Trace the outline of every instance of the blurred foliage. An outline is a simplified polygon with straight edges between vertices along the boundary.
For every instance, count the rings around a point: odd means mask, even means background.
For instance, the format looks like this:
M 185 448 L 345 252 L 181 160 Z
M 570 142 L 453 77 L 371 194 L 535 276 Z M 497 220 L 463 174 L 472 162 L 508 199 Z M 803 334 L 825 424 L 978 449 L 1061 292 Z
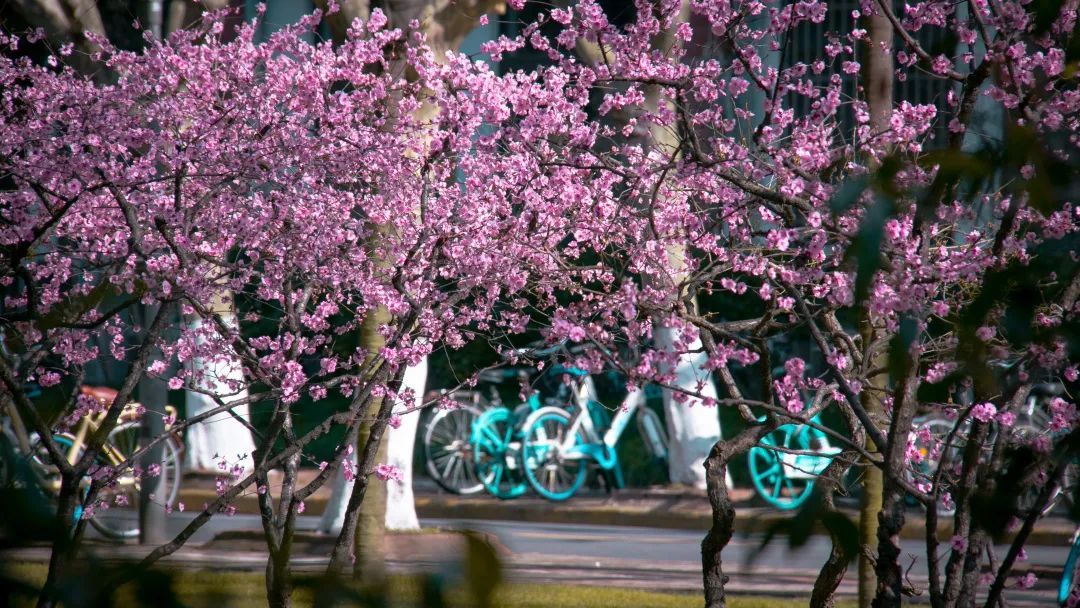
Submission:
M 767 546 L 780 538 L 785 539 L 789 549 L 796 550 L 805 547 L 819 530 L 824 530 L 836 541 L 840 543 L 843 553 L 852 562 L 859 554 L 859 533 L 857 523 L 843 512 L 826 510 L 822 504 L 820 487 L 815 485 L 812 496 L 789 518 L 778 519 L 769 525 L 756 549 L 748 553 L 746 563 L 751 565 L 759 559 Z
M 153 571 L 144 579 L 120 588 L 107 600 L 95 606 L 172 606 L 218 608 L 265 605 L 264 575 L 254 572 L 201 571 L 179 569 L 170 571 Z M 334 606 L 374 608 L 384 606 L 388 608 L 459 608 L 481 606 L 465 585 L 448 583 L 436 575 L 394 576 L 381 588 L 363 590 L 340 584 L 336 594 L 328 594 L 326 581 L 316 576 L 297 576 L 293 602 L 297 608 Z M 507 608 L 625 608 L 630 607 L 671 608 L 688 608 L 700 606 L 701 600 L 698 594 L 666 593 L 618 587 L 593 587 L 577 585 L 502 583 L 493 590 L 489 605 Z M 18 590 L 34 591 L 45 577 L 45 564 L 9 561 L 0 566 L 7 605 L 19 608 L 33 605 L 32 597 Z M 805 605 L 805 600 L 730 596 L 727 604 L 733 608 L 792 608 Z M 837 608 L 853 608 L 855 602 L 837 602 Z

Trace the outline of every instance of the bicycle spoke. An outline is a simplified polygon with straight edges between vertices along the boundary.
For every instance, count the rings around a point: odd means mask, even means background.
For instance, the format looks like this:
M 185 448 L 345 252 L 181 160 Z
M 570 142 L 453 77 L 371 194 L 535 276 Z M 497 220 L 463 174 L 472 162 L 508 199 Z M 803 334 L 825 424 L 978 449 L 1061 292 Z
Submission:
M 495 446 L 503 445 L 507 442 L 503 441 L 501 434 L 492 429 L 490 425 L 485 425 L 481 431 L 488 439 L 491 443 L 488 445 Z
M 452 485 L 456 487 L 462 486 L 463 474 L 463 461 L 458 457 L 457 459 L 452 459 L 450 468 L 448 472 L 444 473 L 444 478 L 452 481 Z
M 451 430 L 446 428 L 446 425 L 438 425 L 432 430 L 430 442 L 443 445 L 452 443 L 457 436 L 456 432 L 452 432 Z
M 447 458 L 447 463 L 446 467 L 442 471 L 442 477 L 447 478 L 449 474 L 451 469 L 455 464 L 457 459 L 452 456 Z
M 780 463 L 775 461 L 767 470 L 758 473 L 759 479 L 765 479 L 769 478 L 774 474 L 780 471 L 781 467 Z
M 794 484 L 791 479 L 784 476 L 784 482 L 788 489 L 792 498 L 796 498 L 797 496 L 801 495 L 801 492 L 797 493 Z

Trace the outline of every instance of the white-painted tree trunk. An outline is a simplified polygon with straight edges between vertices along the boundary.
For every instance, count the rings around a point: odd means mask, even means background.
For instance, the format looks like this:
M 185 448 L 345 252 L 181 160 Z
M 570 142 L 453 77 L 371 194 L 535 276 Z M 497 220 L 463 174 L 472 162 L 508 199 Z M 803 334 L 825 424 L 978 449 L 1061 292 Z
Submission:
M 255 448 L 253 437 L 247 427 L 228 413 L 220 413 L 185 430 L 185 466 L 187 471 L 209 471 L 220 473 L 219 462 L 224 459 L 230 468 L 238 464 L 249 470 L 253 469 L 252 453 Z M 240 362 L 236 360 L 225 362 L 194 358 L 190 364 L 196 375 L 197 388 L 219 395 L 226 403 L 246 399 L 248 395 Z M 208 396 L 197 392 L 187 391 L 185 400 L 187 417 L 191 417 L 217 407 L 218 403 Z M 243 420 L 250 420 L 247 403 L 235 406 L 232 411 Z M 224 322 L 231 327 L 238 327 L 235 313 L 218 311 Z M 196 330 L 203 322 L 196 317 L 187 319 L 188 327 Z
M 685 484 L 704 489 L 706 484 L 704 462 L 713 446 L 721 437 L 719 413 L 716 407 L 702 405 L 700 398 L 691 397 L 681 402 L 673 398 L 672 391 L 667 389 L 662 392 L 669 439 L 669 474 L 671 482 Z M 718 395 L 710 374 L 702 368 L 708 357 L 704 352 L 691 352 L 681 354 L 674 371 L 676 377 L 673 384 L 691 393 L 715 399 Z M 679 331 L 655 324 L 653 332 L 656 348 L 670 352 L 675 350 Z M 688 347 L 691 351 L 702 348 L 701 340 L 696 340 Z M 727 482 L 731 486 L 730 473 Z
M 403 473 L 402 481 L 387 481 L 387 505 L 385 521 L 387 529 L 398 530 L 419 529 L 419 522 L 416 514 L 412 484 L 413 472 L 412 466 L 414 445 L 420 419 L 420 410 L 405 414 L 400 414 L 401 422 L 400 428 L 387 428 L 387 464 L 395 466 Z M 352 491 L 352 482 L 345 480 L 344 474 L 340 469 L 333 479 L 331 495 L 319 525 L 319 530 L 327 533 L 338 534 L 342 526 L 348 501 Z M 419 365 L 408 367 L 402 381 L 402 390 L 412 389 L 414 397 L 412 402 L 395 404 L 395 412 L 417 407 L 422 403 L 427 377 L 428 366 L 426 357 Z M 353 467 L 356 462 L 355 451 L 351 456 Z

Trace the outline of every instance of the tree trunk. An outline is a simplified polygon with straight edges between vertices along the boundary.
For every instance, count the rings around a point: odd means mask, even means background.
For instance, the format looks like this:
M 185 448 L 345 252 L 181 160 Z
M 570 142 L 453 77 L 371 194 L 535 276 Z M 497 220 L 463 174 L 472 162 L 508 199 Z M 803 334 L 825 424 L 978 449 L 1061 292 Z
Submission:
M 161 473 L 155 476 L 144 475 L 141 480 L 139 491 L 138 515 L 139 519 L 139 543 L 146 545 L 160 545 L 167 541 L 166 484 L 167 473 L 163 465 Z M 160 379 L 145 375 L 140 380 L 138 391 L 139 402 L 146 408 L 140 423 L 140 432 L 145 445 L 165 433 L 164 415 L 167 398 L 167 385 Z M 150 448 L 139 463 L 146 472 L 154 464 L 162 465 L 165 461 L 163 444 L 159 443 Z M 179 476 L 173 483 L 180 482 Z
M 957 607 L 972 608 L 976 607 L 977 595 L 980 590 L 979 580 L 981 575 L 981 559 L 986 551 L 989 539 L 986 533 L 980 528 L 976 528 L 969 537 L 968 545 L 966 549 L 962 571 L 960 593 L 956 603 Z
M 893 102 L 893 32 L 891 24 L 881 10 L 876 10 L 866 17 L 867 43 L 864 49 L 863 76 L 863 92 L 869 109 L 871 133 L 876 134 L 889 129 Z M 876 594 L 877 583 L 874 564 L 869 553 L 877 543 L 878 529 L 878 516 L 881 511 L 884 480 L 881 470 L 873 466 L 867 466 L 863 477 L 859 524 L 861 552 L 859 558 L 859 606 L 866 608 Z M 869 385 L 862 395 L 864 408 L 873 417 L 883 416 L 883 409 L 877 389 L 887 389 L 887 381 L 883 374 L 874 378 L 868 378 Z M 868 310 L 861 329 L 865 349 L 875 340 L 884 338 L 872 327 Z M 884 359 L 879 355 L 870 356 L 864 364 L 867 369 L 879 368 Z M 885 448 L 868 441 L 869 451 L 874 452 Z
M 861 486 L 859 518 L 859 540 L 860 552 L 858 558 L 858 598 L 860 607 L 865 608 L 869 606 L 876 594 L 877 584 L 874 559 L 870 549 L 876 545 L 878 530 L 878 516 L 882 507 L 883 481 L 883 473 L 878 467 L 869 463 L 865 463 Z M 861 396 L 864 409 L 873 417 L 879 417 L 884 413 L 880 401 L 876 396 L 864 390 Z M 867 443 L 867 451 L 874 455 L 879 449 L 869 437 Z M 876 379 L 875 386 L 884 380 Z
M 289 559 L 291 550 L 283 548 L 276 550 L 272 550 L 268 557 L 266 571 L 266 590 L 269 608 L 291 608 L 292 591 L 291 570 Z
M 224 412 L 192 426 L 185 432 L 185 470 L 220 473 L 217 465 L 220 460 L 225 459 L 230 466 L 239 464 L 247 470 L 253 469 L 252 454 L 255 448 L 251 433 L 239 419 L 250 420 L 248 406 L 243 403 L 233 408 L 234 416 Z M 227 363 L 209 361 L 196 357 L 190 364 L 192 371 L 196 373 L 195 386 L 220 397 L 225 403 L 246 399 L 248 395 L 240 361 L 235 359 Z M 186 416 L 194 416 L 219 406 L 210 396 L 190 391 L 186 395 Z M 225 324 L 234 329 L 239 327 L 230 293 L 224 293 L 213 305 L 213 310 L 220 315 Z M 187 322 L 190 329 L 201 327 L 203 320 L 191 317 Z
M 899 477 L 905 473 L 907 444 L 912 428 L 912 423 L 917 407 L 914 394 L 918 384 L 917 366 L 918 358 L 911 357 L 894 393 L 894 404 L 885 453 L 885 472 L 878 532 L 878 551 L 876 563 L 877 590 L 873 605 L 877 608 L 897 608 L 902 605 L 903 577 L 899 560 L 901 556 L 900 536 L 905 520 L 905 490 L 899 485 Z
M 840 537 L 841 531 L 829 526 L 830 541 L 832 545 L 829 557 L 823 565 L 814 584 L 809 604 L 810 608 L 832 608 L 835 604 L 835 592 L 842 581 L 854 556 L 848 554 L 846 540 Z M 816 481 L 814 491 L 818 493 L 821 506 L 820 513 L 837 513 L 834 496 L 842 478 L 847 472 L 851 463 L 859 454 L 854 451 L 849 451 L 841 454 L 830 463 Z
M 367 479 L 364 499 L 360 506 L 354 544 L 354 576 L 368 582 L 383 580 L 385 572 L 383 550 L 386 522 L 386 484 L 381 482 L 373 483 Z M 384 339 L 377 329 L 390 320 L 389 312 L 381 308 L 367 315 L 360 329 L 360 348 L 371 355 L 378 353 L 384 345 Z M 373 398 L 364 415 L 365 419 L 360 425 L 357 441 L 357 451 L 362 452 L 372 436 L 371 432 L 382 406 L 382 398 Z M 381 436 L 376 454 L 375 463 L 386 462 L 386 438 Z M 358 478 L 363 478 L 364 471 L 357 471 Z
M 299 501 L 295 494 L 301 453 L 297 452 L 289 456 L 284 462 L 283 473 L 276 512 L 265 473 L 257 475 L 257 483 L 264 486 L 258 490 L 258 499 L 262 525 L 269 552 L 266 567 L 265 582 L 268 605 L 274 608 L 286 608 L 291 606 L 292 587 L 290 558 Z M 272 429 L 260 443 L 256 457 L 258 466 L 263 469 L 266 463 L 266 458 L 277 439 L 284 439 L 286 447 L 295 446 L 296 438 L 293 417 L 288 405 L 279 404 L 274 420 L 280 421 L 280 433 Z
M 368 438 L 358 456 L 357 477 L 347 506 L 343 525 L 335 543 L 326 573 L 331 576 L 341 575 L 350 567 L 357 569 L 358 524 L 371 478 L 374 474 L 378 460 L 380 447 L 384 445 L 382 440 L 392 412 L 392 402 L 379 402 L 380 406 L 374 417 L 369 423 Z M 392 388 L 399 386 L 406 370 L 400 369 L 388 376 L 385 369 L 379 369 L 371 382 L 387 382 Z M 385 520 L 372 520 L 371 525 L 376 526 L 380 537 Z M 381 550 L 381 544 L 372 548 L 376 551 Z M 362 401 L 358 407 L 366 407 Z M 385 509 L 385 502 L 381 501 L 381 506 Z
M 716 443 L 705 462 L 706 478 L 708 485 L 708 495 L 712 511 L 712 521 L 711 526 L 701 545 L 705 602 L 705 608 L 726 608 L 725 587 L 727 580 L 722 568 L 722 551 L 732 537 L 734 529 L 735 512 L 725 481 L 727 473 L 727 464 L 733 454 L 728 446 L 723 441 Z
M 399 482 L 389 482 L 386 515 L 386 528 L 393 530 L 419 529 L 419 523 L 416 513 L 412 485 L 412 466 L 414 445 L 420 417 L 419 410 L 401 416 L 401 426 L 388 432 L 387 445 L 388 463 L 397 467 L 403 472 L 403 480 Z M 343 526 L 346 509 L 354 483 L 345 479 L 344 469 L 335 474 L 329 500 L 318 527 L 318 531 L 329 534 L 338 534 Z M 412 389 L 416 398 L 413 402 L 397 404 L 395 411 L 418 407 L 422 403 L 427 374 L 427 358 L 418 365 L 410 367 L 405 374 L 401 389 Z M 355 471 L 356 465 L 356 452 L 348 458 Z
M 47 575 L 38 597 L 37 608 L 51 608 L 58 605 L 63 588 L 71 577 L 71 572 L 75 559 L 76 543 L 72 533 L 76 507 L 79 501 L 78 494 L 78 479 L 80 475 L 77 471 L 73 476 L 65 476 L 62 480 L 52 532 L 53 538 Z
M 954 515 L 954 534 L 969 540 L 969 545 L 974 544 L 977 535 L 972 533 L 972 518 L 971 497 L 974 492 L 977 480 L 978 463 L 990 429 L 989 424 L 974 420 L 963 453 L 962 475 L 955 488 L 956 511 Z M 967 552 L 974 547 L 969 546 L 963 551 L 952 551 L 945 567 L 945 587 L 943 591 L 943 599 L 945 607 L 959 606 L 964 584 L 965 572 L 970 566 Z
M 827 518 L 825 520 L 832 545 L 829 558 L 822 566 L 813 588 L 810 603 L 810 608 L 833 608 L 835 601 L 835 592 L 846 574 L 849 564 L 858 556 L 849 554 L 848 539 L 841 537 L 845 532 Z M 848 450 L 835 457 L 822 473 L 816 483 L 815 491 L 819 493 L 822 514 L 835 514 L 837 511 L 834 500 L 836 491 L 840 488 L 843 478 L 859 456 L 857 450 Z M 839 402 L 839 406 L 844 417 L 849 435 L 856 446 L 865 447 L 866 441 L 866 433 L 853 410 L 845 402 Z
M 725 586 L 727 579 L 722 570 L 722 551 L 730 540 L 734 532 L 735 509 L 728 493 L 727 476 L 727 466 L 733 457 L 748 450 L 777 425 L 775 418 L 770 415 L 763 424 L 748 427 L 730 440 L 716 442 L 704 464 L 706 472 L 707 491 L 712 513 L 712 524 L 701 545 L 702 549 L 703 580 L 706 608 L 726 608 Z

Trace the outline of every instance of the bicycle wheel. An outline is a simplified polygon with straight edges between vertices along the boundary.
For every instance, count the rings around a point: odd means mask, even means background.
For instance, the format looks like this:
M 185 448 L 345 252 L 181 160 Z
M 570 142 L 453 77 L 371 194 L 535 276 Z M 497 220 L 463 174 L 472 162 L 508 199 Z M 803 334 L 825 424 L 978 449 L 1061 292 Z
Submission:
M 1058 602 L 1061 607 L 1074 608 L 1080 605 L 1080 529 L 1073 537 L 1073 544 L 1063 570 L 1059 586 Z
M 0 489 L 6 489 L 13 488 L 17 486 L 19 464 L 20 460 L 16 448 L 16 443 L 9 435 L 7 428 L 0 428 Z
M 660 462 L 667 462 L 669 440 L 660 416 L 652 409 L 641 403 L 636 419 L 638 432 L 653 458 Z
M 1023 479 L 1021 490 L 1017 497 L 1017 507 L 1019 516 L 1023 518 L 1030 514 L 1048 481 L 1047 468 L 1040 470 L 1036 468 Z M 1029 445 L 1040 435 L 1045 433 L 1045 419 L 1041 421 L 1037 418 L 1020 421 L 1012 430 L 1010 440 L 1011 448 L 1018 448 Z M 1055 488 L 1049 499 L 1039 516 L 1047 516 L 1054 510 L 1059 503 L 1069 501 L 1071 494 L 1070 490 L 1075 481 L 1075 467 L 1071 465 L 1066 467 L 1061 484 Z
M 783 510 L 796 509 L 810 497 L 814 483 L 814 477 L 827 463 L 829 457 L 809 454 L 794 454 L 778 451 L 775 447 L 804 452 L 817 451 L 825 442 L 823 432 L 810 427 L 792 424 L 781 426 L 762 438 L 758 445 L 751 448 L 748 455 L 751 479 L 760 497 L 771 505 Z
M 62 483 L 59 469 L 53 462 L 46 447 L 38 435 L 34 434 L 31 438 L 30 451 L 30 470 L 35 482 L 51 500 L 55 501 L 58 497 Z M 85 447 L 80 445 L 73 455 L 68 454 L 76 442 L 75 436 L 65 433 L 60 433 L 53 436 L 53 441 L 65 456 L 75 461 L 81 457 Z M 84 498 L 90 484 L 88 479 L 84 477 L 79 483 L 80 495 Z M 77 504 L 73 514 L 73 524 L 82 518 L 83 504 Z
M 476 473 L 470 436 L 473 423 L 480 415 L 482 410 L 474 405 L 461 403 L 457 408 L 440 410 L 429 419 L 425 428 L 423 438 L 423 447 L 427 471 L 431 477 L 440 487 L 455 494 L 466 495 L 482 491 L 484 487 Z
M 115 540 L 134 538 L 139 536 L 139 495 L 142 481 L 135 477 L 132 467 L 134 463 L 128 463 L 131 457 L 146 444 L 141 440 L 140 423 L 135 420 L 118 424 L 108 436 L 102 455 L 108 466 L 114 467 L 127 463 L 127 467 L 120 473 L 114 481 L 101 490 L 98 496 L 99 507 L 89 522 L 105 536 Z M 165 505 L 174 504 L 178 492 L 181 473 L 179 451 L 174 439 L 171 435 L 161 443 L 162 451 L 159 474 L 161 478 L 159 494 L 153 497 L 153 502 Z
M 59 469 L 53 462 L 46 447 L 37 434 L 32 434 L 30 448 L 30 458 L 31 468 L 40 486 L 45 490 L 47 494 L 55 498 L 60 491 L 61 481 Z M 66 456 L 75 442 L 75 438 L 68 433 L 58 434 L 53 435 L 53 441 Z M 82 456 L 84 447 L 80 446 L 71 460 L 76 460 Z
M 522 449 L 522 465 L 526 479 L 536 492 L 548 500 L 561 501 L 570 498 L 583 484 L 586 474 L 586 463 L 581 453 L 567 454 L 563 448 L 582 445 L 583 439 L 579 434 L 568 441 L 568 434 L 573 420 L 570 414 L 561 408 L 549 407 L 538 410 L 528 418 L 523 428 Z
M 474 464 L 476 474 L 487 491 L 499 499 L 509 499 L 518 497 L 525 493 L 527 486 L 521 474 L 519 457 L 520 441 L 515 432 L 515 418 L 512 412 L 503 406 L 484 411 L 473 424 L 470 441 L 473 447 Z

